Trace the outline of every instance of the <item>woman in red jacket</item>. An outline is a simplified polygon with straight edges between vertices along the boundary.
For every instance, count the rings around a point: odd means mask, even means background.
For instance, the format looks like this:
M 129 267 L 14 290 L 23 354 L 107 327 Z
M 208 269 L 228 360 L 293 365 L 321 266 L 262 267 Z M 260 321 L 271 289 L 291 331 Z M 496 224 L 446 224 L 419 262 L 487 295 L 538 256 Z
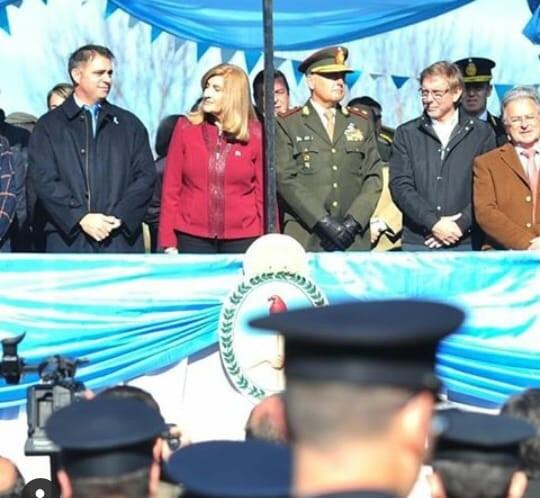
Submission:
M 207 72 L 202 79 L 203 98 L 198 111 L 179 119 L 169 148 L 164 175 L 159 226 L 159 244 L 168 253 L 184 252 L 195 253 L 243 253 L 253 240 L 264 233 L 262 132 L 252 105 L 247 74 L 240 68 L 230 64 L 220 64 Z

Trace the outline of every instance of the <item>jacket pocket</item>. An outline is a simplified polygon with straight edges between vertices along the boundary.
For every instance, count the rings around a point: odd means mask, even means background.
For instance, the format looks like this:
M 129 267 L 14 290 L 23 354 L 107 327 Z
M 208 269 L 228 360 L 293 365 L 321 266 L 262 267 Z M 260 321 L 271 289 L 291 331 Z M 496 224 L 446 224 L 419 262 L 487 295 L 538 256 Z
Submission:
M 320 149 L 312 144 L 297 147 L 293 152 L 299 173 L 305 175 L 311 175 L 317 173 L 320 168 Z

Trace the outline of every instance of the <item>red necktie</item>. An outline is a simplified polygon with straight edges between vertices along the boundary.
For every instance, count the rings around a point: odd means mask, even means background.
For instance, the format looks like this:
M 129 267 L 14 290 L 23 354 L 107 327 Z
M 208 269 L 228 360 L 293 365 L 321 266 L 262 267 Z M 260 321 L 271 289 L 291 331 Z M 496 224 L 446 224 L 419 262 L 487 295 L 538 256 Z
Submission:
M 538 168 L 536 162 L 536 156 L 537 152 L 534 147 L 523 152 L 527 159 L 527 169 L 528 177 L 532 195 L 533 204 L 532 208 L 533 210 L 533 214 L 532 219 L 535 224 L 536 207 L 538 191 L 538 183 L 539 175 Z

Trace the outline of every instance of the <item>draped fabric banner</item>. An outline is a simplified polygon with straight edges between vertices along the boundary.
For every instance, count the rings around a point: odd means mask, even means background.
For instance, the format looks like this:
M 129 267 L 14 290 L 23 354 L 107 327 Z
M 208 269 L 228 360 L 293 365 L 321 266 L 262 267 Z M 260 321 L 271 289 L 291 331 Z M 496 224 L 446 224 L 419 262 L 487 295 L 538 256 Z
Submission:
M 19 354 L 30 364 L 35 364 L 52 355 L 88 358 L 89 363 L 80 368 L 78 377 L 91 388 L 98 388 L 162 369 L 215 343 L 221 304 L 242 278 L 241 258 L 237 256 L 189 256 L 168 257 L 161 255 L 122 256 L 20 255 L 11 254 L 0 257 L 2 285 L 0 289 L 0 339 L 26 332 Z M 438 369 L 447 388 L 463 398 L 478 404 L 499 404 L 510 394 L 529 386 L 540 386 L 540 257 L 528 252 L 460 253 L 310 254 L 311 275 L 331 303 L 353 299 L 377 299 L 403 297 L 428 298 L 454 303 L 467 310 L 467 320 L 462 330 L 444 342 L 440 350 Z M 24 404 L 25 389 L 38 379 L 29 373 L 19 385 L 6 385 L 0 379 L 0 408 Z
M 323 0 L 274 0 L 274 26 L 275 48 L 279 50 L 301 50 L 343 43 L 406 26 L 434 17 L 469 3 L 474 0 L 340 0 L 337 5 Z M 178 37 L 214 46 L 251 50 L 263 48 L 262 12 L 262 1 L 248 0 L 169 0 L 108 0 L 104 15 L 111 16 L 118 7 L 134 18 L 153 26 L 152 37 L 156 38 L 162 30 Z M 20 5 L 20 0 L 0 0 L 0 27 L 9 33 L 9 26 L 6 5 Z

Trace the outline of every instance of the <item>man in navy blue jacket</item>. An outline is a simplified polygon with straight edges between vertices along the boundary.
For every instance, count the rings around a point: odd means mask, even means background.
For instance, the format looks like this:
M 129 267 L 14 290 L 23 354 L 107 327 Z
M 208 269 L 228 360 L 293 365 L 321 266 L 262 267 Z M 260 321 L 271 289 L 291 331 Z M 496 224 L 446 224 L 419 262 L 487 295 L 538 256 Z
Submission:
M 472 205 L 472 171 L 474 158 L 496 147 L 494 132 L 488 124 L 466 114 L 458 108 L 464 89 L 463 78 L 458 67 L 450 62 L 442 61 L 433 64 L 423 70 L 420 76 L 420 92 L 424 112 L 421 116 L 398 127 L 395 134 L 390 162 L 390 190 L 395 203 L 404 214 L 403 249 L 416 251 L 440 249 L 453 250 L 471 250 L 476 243 L 477 232 Z
M 134 114 L 109 103 L 106 98 L 111 88 L 114 56 L 106 47 L 88 44 L 75 51 L 69 59 L 69 71 L 74 84 L 74 93 L 60 106 L 46 114 L 38 121 L 30 139 L 29 152 L 29 174 L 37 195 L 45 211 L 46 218 L 44 228 L 47 252 L 96 253 L 143 252 L 142 221 L 153 192 L 156 173 L 145 127 Z

